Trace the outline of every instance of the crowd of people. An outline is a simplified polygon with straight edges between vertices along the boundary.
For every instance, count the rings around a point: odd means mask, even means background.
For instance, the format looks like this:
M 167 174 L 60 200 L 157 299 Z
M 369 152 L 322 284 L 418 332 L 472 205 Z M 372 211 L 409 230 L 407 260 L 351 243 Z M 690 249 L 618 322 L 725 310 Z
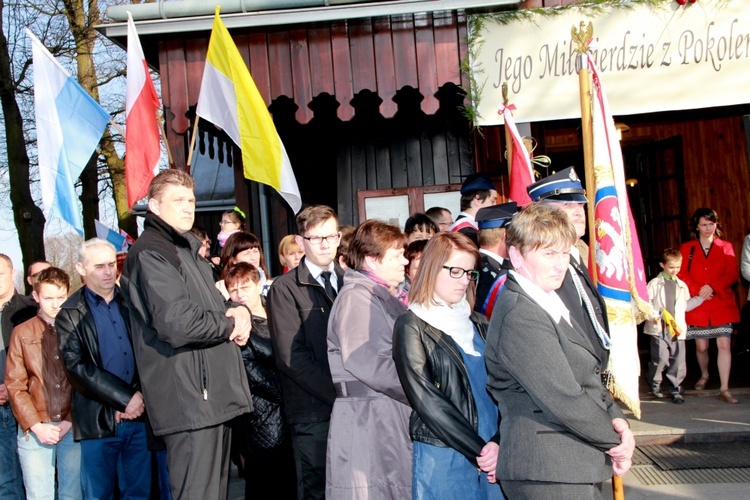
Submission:
M 321 205 L 306 206 L 296 217 L 297 234 L 283 237 L 277 250 L 283 273 L 271 277 L 259 238 L 246 230 L 244 213 L 237 209 L 225 212 L 213 244 L 206 230 L 194 226 L 195 203 L 193 179 L 181 170 L 164 170 L 151 183 L 144 229 L 119 270 L 112 244 L 97 238 L 82 243 L 75 268 L 85 285 L 71 294 L 68 274 L 46 262 L 29 268 L 31 298 L 14 290 L 12 261 L 0 253 L 1 352 L 0 361 L 0 498 L 115 498 L 147 498 L 157 489 L 163 498 L 226 498 L 230 460 L 245 478 L 245 498 L 256 496 L 271 480 L 276 498 L 601 498 L 601 482 L 628 471 L 636 443 L 623 414 L 602 383 L 610 348 L 606 307 L 586 268 L 584 189 L 571 167 L 528 186 L 533 202 L 522 209 L 512 202 L 498 205 L 494 185 L 484 176 L 472 176 L 463 183 L 459 217 L 439 206 L 408 218 L 404 229 L 373 219 L 355 227 L 341 227 L 334 209 Z M 717 338 L 722 402 L 737 402 L 728 390 L 729 338 L 739 313 L 729 290 L 738 277 L 732 245 L 722 240 L 716 212 L 700 208 L 691 220 L 696 239 L 664 252 L 661 274 L 648 285 L 656 312 L 644 329 L 652 338 L 648 379 L 657 398 L 665 375 L 673 402 L 683 403 L 684 338 L 695 338 L 701 374 L 699 389 L 708 383 L 708 339 Z

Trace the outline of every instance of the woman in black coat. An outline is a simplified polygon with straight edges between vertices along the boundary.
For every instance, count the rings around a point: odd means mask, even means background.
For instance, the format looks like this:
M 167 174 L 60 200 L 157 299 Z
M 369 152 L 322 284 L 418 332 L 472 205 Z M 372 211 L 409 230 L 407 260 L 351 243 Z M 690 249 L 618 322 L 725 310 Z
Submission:
M 252 316 L 252 327 L 250 339 L 241 350 L 252 398 L 253 412 L 242 415 L 233 421 L 233 447 L 239 456 L 242 472 L 245 479 L 245 498 L 258 497 L 261 491 L 274 491 L 274 498 L 287 499 L 296 499 L 296 477 L 289 430 L 284 418 L 281 382 L 275 364 L 265 310 L 261 298 L 260 274 L 253 265 L 245 263 L 237 263 L 227 273 L 225 281 L 231 300 L 242 304 L 250 309 Z M 271 485 L 273 478 L 280 479 Z

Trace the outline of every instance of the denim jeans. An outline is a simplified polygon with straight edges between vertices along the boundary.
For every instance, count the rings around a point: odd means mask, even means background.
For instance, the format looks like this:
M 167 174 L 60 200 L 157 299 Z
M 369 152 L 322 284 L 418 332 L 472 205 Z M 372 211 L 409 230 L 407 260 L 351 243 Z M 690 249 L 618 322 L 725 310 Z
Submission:
M 6 403 L 5 405 L 0 405 L 0 500 L 15 500 L 25 498 L 21 469 L 18 456 L 16 436 L 17 436 L 17 423 L 12 413 L 10 405 Z
M 81 482 L 85 498 L 104 500 L 113 498 L 116 479 L 120 492 L 120 498 L 124 500 L 139 499 L 148 499 L 151 485 L 151 453 L 147 448 L 145 423 L 139 422 L 123 421 L 117 425 L 117 436 L 98 439 L 81 440 L 82 458 Z
M 47 499 L 52 500 L 56 498 L 60 500 L 79 500 L 83 499 L 80 482 L 81 454 L 80 445 L 73 440 L 73 433 L 70 429 L 56 445 L 43 445 L 32 432 L 25 433 L 19 427 L 17 440 L 19 458 L 23 474 L 24 483 L 26 490 L 27 500 Z M 55 468 L 57 468 L 57 497 L 55 493 Z

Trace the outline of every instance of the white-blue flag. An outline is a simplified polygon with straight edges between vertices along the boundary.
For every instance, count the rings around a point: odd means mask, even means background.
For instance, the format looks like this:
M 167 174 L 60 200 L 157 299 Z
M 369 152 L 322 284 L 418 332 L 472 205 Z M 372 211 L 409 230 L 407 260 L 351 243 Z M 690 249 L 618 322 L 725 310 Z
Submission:
M 83 227 L 75 189 L 75 183 L 94 152 L 108 123 L 110 116 L 55 59 L 28 28 L 27 33 L 31 39 L 34 68 L 34 87 L 38 156 L 43 209 L 48 214 L 58 215 L 83 236 Z

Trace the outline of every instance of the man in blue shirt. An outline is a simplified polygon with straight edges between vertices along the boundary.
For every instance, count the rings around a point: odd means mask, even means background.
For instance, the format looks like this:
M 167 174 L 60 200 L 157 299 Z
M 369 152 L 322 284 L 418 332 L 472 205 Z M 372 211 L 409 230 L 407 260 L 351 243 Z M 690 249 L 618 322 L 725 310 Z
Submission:
M 115 249 L 109 242 L 96 238 L 84 242 L 80 250 L 76 269 L 86 284 L 66 301 L 56 319 L 60 348 L 69 378 L 74 389 L 72 404 L 74 439 L 81 442 L 81 478 L 84 498 L 113 499 L 116 478 L 122 498 L 148 498 L 151 484 L 151 454 L 147 448 L 143 401 L 130 337 L 128 317 L 123 306 L 119 288 L 116 284 L 117 270 Z

